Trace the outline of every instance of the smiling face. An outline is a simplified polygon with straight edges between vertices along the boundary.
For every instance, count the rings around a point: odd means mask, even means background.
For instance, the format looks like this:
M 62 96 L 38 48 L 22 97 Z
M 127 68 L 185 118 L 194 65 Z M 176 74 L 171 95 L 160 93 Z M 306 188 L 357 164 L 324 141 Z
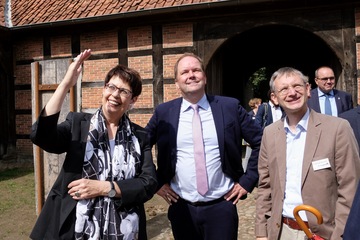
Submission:
M 207 79 L 201 64 L 198 59 L 192 56 L 185 56 L 178 62 L 176 75 L 175 82 L 176 87 L 181 91 L 183 97 L 189 101 L 194 103 L 198 101 L 202 97 L 205 92 L 205 87 Z
M 102 105 L 103 113 L 106 119 L 112 122 L 118 122 L 125 112 L 131 108 L 131 105 L 135 103 L 138 97 L 133 98 L 131 94 L 128 96 L 123 96 L 126 94 L 120 94 L 120 90 L 116 89 L 115 91 L 110 91 L 112 90 L 105 85 L 103 89 L 102 101 Z M 132 91 L 129 84 L 125 82 L 118 76 L 114 75 L 107 84 L 111 84 L 117 88 L 126 89 Z
M 307 110 L 307 100 L 310 95 L 310 86 L 307 81 L 305 81 L 295 72 L 286 73 L 280 74 L 275 78 L 273 82 L 274 86 L 274 97 L 279 104 L 285 111 L 287 115 L 292 114 L 296 114 L 303 115 Z

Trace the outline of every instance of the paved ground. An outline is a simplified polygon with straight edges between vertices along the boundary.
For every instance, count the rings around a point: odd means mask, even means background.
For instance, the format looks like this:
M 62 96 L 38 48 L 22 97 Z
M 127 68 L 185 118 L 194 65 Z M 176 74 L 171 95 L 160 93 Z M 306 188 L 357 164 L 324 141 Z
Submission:
M 150 201 L 145 204 L 147 215 L 147 224 L 148 236 L 149 240 L 173 240 L 170 224 L 167 218 L 167 204 L 162 198 L 157 195 L 155 195 Z M 239 229 L 238 240 L 252 240 L 256 239 L 254 233 L 255 206 L 256 188 L 251 195 L 250 193 L 245 201 L 240 201 L 237 205 L 239 217 Z

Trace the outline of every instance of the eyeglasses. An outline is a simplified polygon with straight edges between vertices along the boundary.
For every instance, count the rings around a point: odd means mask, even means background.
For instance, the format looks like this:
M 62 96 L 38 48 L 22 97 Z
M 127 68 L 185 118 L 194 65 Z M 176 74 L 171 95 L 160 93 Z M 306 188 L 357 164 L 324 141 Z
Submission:
M 326 81 L 330 80 L 331 81 L 335 80 L 335 77 L 325 77 L 323 78 L 317 78 L 317 79 L 322 81 Z
M 289 94 L 290 89 L 293 88 L 296 92 L 300 92 L 304 90 L 304 86 L 306 85 L 301 84 L 297 84 L 297 85 L 286 87 L 283 88 L 277 91 L 279 95 L 285 96 L 285 95 Z
M 125 98 L 129 98 L 132 94 L 132 91 L 128 90 L 129 89 L 119 88 L 112 84 L 106 84 L 105 87 L 107 91 L 111 94 L 112 94 L 118 90 L 120 95 L 121 96 Z

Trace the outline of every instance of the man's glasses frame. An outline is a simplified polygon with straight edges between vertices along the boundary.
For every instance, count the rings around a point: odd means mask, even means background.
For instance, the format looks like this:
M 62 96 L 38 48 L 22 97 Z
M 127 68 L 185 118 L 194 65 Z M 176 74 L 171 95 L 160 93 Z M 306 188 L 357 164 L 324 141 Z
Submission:
M 295 92 L 300 93 L 304 90 L 306 85 L 304 84 L 296 84 L 292 86 L 288 86 L 283 88 L 279 90 L 277 90 L 278 94 L 281 96 L 285 96 L 289 94 L 291 88 L 295 90 Z
M 334 81 L 335 79 L 335 77 L 325 77 L 323 78 L 317 78 L 318 80 L 325 81 L 329 81 L 327 80 Z

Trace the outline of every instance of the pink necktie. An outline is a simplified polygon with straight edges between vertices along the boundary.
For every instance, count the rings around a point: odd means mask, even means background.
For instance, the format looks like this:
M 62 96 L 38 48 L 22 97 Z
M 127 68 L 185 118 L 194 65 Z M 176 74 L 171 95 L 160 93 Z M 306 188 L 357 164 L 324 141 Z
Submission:
M 203 139 L 202 134 L 202 129 L 201 122 L 198 110 L 198 105 L 194 104 L 190 105 L 194 110 L 192 126 L 193 130 L 193 137 L 194 151 L 195 167 L 196 173 L 197 189 L 200 194 L 203 195 L 208 191 L 208 185 L 206 169 L 205 156 Z

